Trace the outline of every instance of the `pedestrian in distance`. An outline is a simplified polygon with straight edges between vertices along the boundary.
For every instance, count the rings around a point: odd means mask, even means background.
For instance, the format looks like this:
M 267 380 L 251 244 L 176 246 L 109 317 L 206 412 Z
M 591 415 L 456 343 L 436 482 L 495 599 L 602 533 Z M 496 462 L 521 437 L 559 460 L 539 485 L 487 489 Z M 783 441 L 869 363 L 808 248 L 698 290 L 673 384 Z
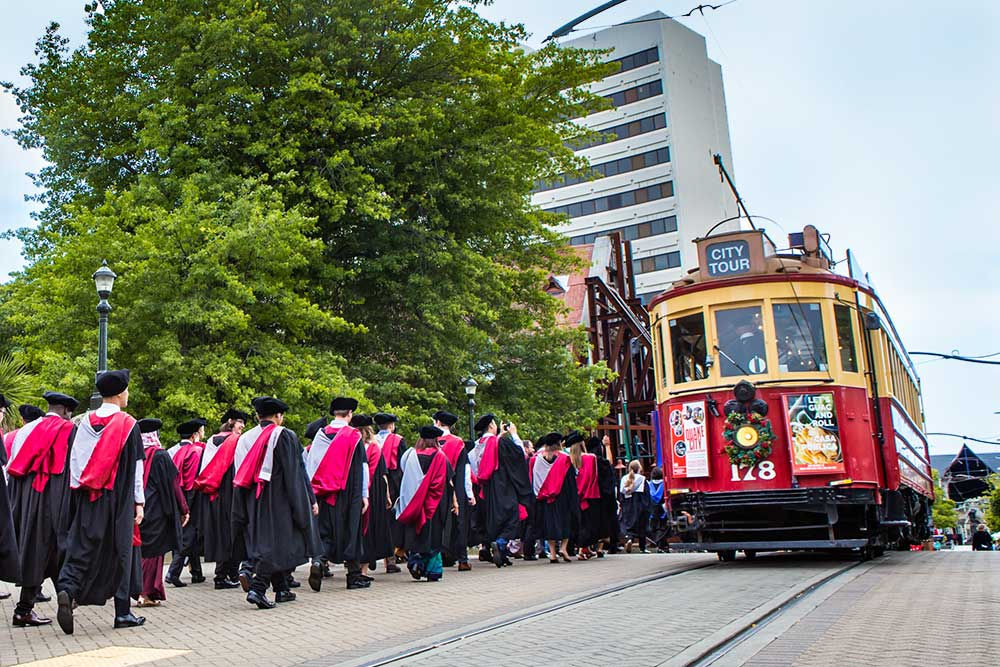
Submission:
M 537 444 L 542 449 L 529 463 L 531 482 L 535 498 L 534 535 L 548 542 L 550 563 L 572 562 L 568 550 L 568 543 L 578 530 L 580 513 L 579 498 L 576 479 L 576 470 L 569 455 L 562 449 L 563 437 L 559 432 L 552 432 L 539 439 Z
M 452 433 L 451 429 L 458 420 L 457 415 L 444 411 L 438 411 L 433 416 L 434 426 L 442 431 L 440 446 L 448 461 L 454 476 L 451 481 L 455 492 L 458 514 L 447 514 L 445 533 L 445 543 L 443 555 L 446 567 L 458 563 L 457 570 L 461 572 L 472 570 L 468 558 L 468 550 L 472 516 L 477 502 L 472 483 L 472 473 L 464 441 Z
M 198 475 L 205 446 L 204 439 L 207 420 L 201 416 L 181 423 L 176 430 L 182 441 L 168 451 L 179 473 L 180 486 L 184 494 L 191 517 L 182 530 L 182 540 L 179 550 L 175 551 L 165 581 L 176 587 L 184 587 L 188 584 L 181 581 L 180 576 L 184 566 L 188 564 L 192 584 L 197 584 L 205 581 L 201 565 L 202 539 L 199 529 L 199 519 L 196 506 L 197 492 L 195 488 L 195 481 Z
M 650 503 L 648 491 L 646 487 L 646 478 L 641 473 L 641 463 L 637 460 L 632 460 L 628 467 L 628 474 L 622 477 L 620 484 L 619 500 L 621 507 L 621 527 L 627 538 L 625 549 L 626 553 L 631 553 L 632 547 L 637 543 L 641 553 L 646 553 L 646 536 L 649 517 Z
M 989 551 L 993 550 L 993 542 L 992 537 L 988 531 L 986 524 L 979 524 L 976 531 L 973 535 L 972 544 L 972 550 L 977 551 Z

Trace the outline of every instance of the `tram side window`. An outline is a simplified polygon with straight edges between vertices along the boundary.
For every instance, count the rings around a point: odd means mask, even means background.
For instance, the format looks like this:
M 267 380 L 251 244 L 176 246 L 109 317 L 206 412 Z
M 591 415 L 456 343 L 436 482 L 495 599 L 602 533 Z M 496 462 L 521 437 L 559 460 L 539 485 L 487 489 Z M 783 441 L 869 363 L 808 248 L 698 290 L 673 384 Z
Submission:
M 701 312 L 669 320 L 671 349 L 673 359 L 674 383 L 682 383 L 707 378 L 706 358 L 707 354 L 705 332 L 704 317 Z
M 786 372 L 826 371 L 828 369 L 821 309 L 819 303 L 794 303 L 792 304 L 775 304 L 773 308 L 778 354 L 779 371 Z
M 841 365 L 843 372 L 858 372 L 858 367 L 853 329 L 853 320 L 851 308 L 841 305 L 834 305 L 835 320 L 838 339 L 838 345 Z
M 757 306 L 715 311 L 715 316 L 717 331 L 719 365 L 723 377 L 763 374 L 767 372 L 766 354 L 763 333 L 761 309 Z

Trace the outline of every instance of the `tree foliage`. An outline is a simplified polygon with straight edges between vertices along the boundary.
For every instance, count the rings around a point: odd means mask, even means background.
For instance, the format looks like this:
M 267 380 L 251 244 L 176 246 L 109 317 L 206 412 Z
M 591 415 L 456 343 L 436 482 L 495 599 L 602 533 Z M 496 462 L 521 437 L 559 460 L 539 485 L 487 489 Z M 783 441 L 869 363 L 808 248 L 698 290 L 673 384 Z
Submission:
M 0 359 L 0 392 L 10 405 L 4 412 L 3 418 L 0 422 L 0 431 L 7 432 L 20 426 L 21 421 L 16 408 L 22 404 L 35 402 L 38 386 L 37 379 L 28 372 L 24 365 L 9 355 L 2 355 Z
M 603 104 L 584 85 L 608 73 L 593 53 L 569 49 L 524 50 L 524 28 L 488 22 L 466 4 L 433 0 L 107 0 L 101 14 L 90 8 L 88 44 L 72 52 L 54 24 L 37 42 L 38 61 L 23 68 L 29 86 L 4 85 L 19 103 L 23 118 L 14 134 L 23 147 L 41 148 L 49 165 L 33 176 L 41 192 L 37 227 L 18 230 L 29 266 L 2 290 L 0 322 L 8 342 L 46 382 L 84 396 L 92 379 L 96 327 L 90 274 L 105 257 L 120 276 L 113 297 L 111 363 L 135 369 L 134 408 L 170 419 L 218 410 L 261 393 L 277 393 L 293 404 L 293 426 L 319 415 L 331 393 L 345 392 L 416 421 L 433 409 L 464 404 L 459 379 L 470 374 L 481 380 L 480 405 L 522 419 L 528 429 L 588 425 L 604 412 L 593 391 L 608 371 L 577 363 L 585 344 L 579 331 L 555 326 L 560 304 L 542 290 L 548 272 L 566 272 L 574 261 L 549 226 L 559 219 L 529 206 L 534 180 L 582 167 L 564 143 L 585 131 L 568 121 Z
M 933 525 L 937 528 L 955 528 L 957 525 L 958 516 L 956 508 L 956 503 L 948 498 L 946 491 L 941 484 L 937 469 L 932 469 L 932 473 L 935 497 L 932 507 L 932 519 Z

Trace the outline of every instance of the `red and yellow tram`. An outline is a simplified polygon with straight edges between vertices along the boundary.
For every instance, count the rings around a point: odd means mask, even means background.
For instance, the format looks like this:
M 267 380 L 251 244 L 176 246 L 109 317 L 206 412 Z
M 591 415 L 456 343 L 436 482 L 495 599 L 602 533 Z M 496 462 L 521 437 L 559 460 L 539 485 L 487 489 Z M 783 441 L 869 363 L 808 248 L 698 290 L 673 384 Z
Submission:
M 794 250 L 779 253 L 763 231 L 728 232 L 696 240 L 700 265 L 649 305 L 654 350 L 660 454 L 670 494 L 671 515 L 681 542 L 670 545 L 676 550 L 709 550 L 728 561 L 741 549 L 749 558 L 761 551 L 785 549 L 855 550 L 866 558 L 925 539 L 929 534 L 933 487 L 923 419 L 919 379 L 882 302 L 849 255 L 851 276 L 834 273 L 827 248 L 816 228 L 811 226 L 790 238 Z

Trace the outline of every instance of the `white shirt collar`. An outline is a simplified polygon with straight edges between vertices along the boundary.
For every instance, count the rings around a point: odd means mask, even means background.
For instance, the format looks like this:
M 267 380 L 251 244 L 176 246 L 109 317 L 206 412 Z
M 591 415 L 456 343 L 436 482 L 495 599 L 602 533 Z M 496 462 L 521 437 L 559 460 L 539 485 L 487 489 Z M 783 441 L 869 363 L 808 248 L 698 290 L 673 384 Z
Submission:
M 95 412 L 97 417 L 106 417 L 112 415 L 121 411 L 121 408 L 117 404 L 104 402 Z
M 449 435 L 451 434 L 450 427 L 445 425 L 441 425 L 439 428 L 443 431 L 443 435 Z
M 350 425 L 347 421 L 341 418 L 335 418 L 330 424 L 330 426 L 341 428 Z

